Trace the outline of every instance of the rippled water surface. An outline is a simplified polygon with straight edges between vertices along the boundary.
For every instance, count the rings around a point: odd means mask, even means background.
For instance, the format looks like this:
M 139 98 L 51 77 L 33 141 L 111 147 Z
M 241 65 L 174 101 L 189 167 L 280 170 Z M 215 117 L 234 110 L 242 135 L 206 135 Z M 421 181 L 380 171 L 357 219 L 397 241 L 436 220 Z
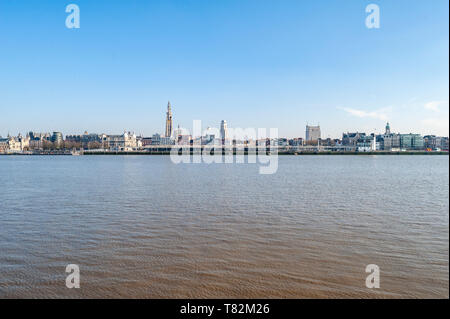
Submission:
M 173 164 L 168 156 L 127 156 L 27 157 L 0 156 L 0 297 L 77 298 L 81 297 L 184 298 L 224 297 L 327 298 L 416 298 L 449 298 L 449 156 L 280 156 L 278 173 L 271 175 L 258 175 L 258 166 L 250 164 Z M 376 263 L 381 269 L 381 288 L 372 290 L 365 287 L 365 266 Z M 81 289 L 65 288 L 65 266 L 78 263 L 81 271 Z

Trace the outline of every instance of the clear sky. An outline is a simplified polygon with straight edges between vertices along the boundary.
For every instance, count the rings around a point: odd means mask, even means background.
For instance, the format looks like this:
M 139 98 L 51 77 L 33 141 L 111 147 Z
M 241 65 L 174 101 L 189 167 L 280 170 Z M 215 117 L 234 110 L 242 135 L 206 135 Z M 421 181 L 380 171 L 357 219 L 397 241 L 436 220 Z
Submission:
M 340 137 L 343 131 L 382 132 L 388 119 L 394 132 L 448 135 L 449 88 L 449 0 L 443 0 L 372 0 L 304 0 L 166 0 L 162 1 L 124 0 L 42 0 L 36 1 L 2 0 L 0 4 L 0 135 L 23 133 L 30 131 L 61 131 L 65 134 L 88 132 L 119 133 L 125 129 L 148 135 L 164 131 L 166 104 L 171 100 L 175 125 L 192 128 L 192 120 L 202 120 L 204 126 L 219 127 L 221 119 L 226 119 L 230 127 L 278 127 L 280 136 L 305 136 L 305 124 L 321 124 L 323 137 Z M 65 25 L 66 16 L 65 6 L 73 2 L 80 7 L 81 29 L 68 29 Z M 372 2 L 380 6 L 380 29 L 367 29 L 365 7 Z

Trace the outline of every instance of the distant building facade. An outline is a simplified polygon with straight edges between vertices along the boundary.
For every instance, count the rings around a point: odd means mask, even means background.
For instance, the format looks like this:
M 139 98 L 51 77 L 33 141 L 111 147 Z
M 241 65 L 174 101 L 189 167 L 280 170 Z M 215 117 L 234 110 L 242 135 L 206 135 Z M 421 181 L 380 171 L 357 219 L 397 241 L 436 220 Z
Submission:
M 359 141 L 363 140 L 364 141 L 366 137 L 366 134 L 357 132 L 356 133 L 352 133 L 346 132 L 348 133 L 343 133 L 342 141 L 342 145 L 347 146 L 356 146 L 358 142 Z
M 7 138 L 0 138 L 0 153 L 6 153 L 9 148 L 8 143 L 9 139 Z
M 321 140 L 321 133 L 320 126 L 311 126 L 307 125 L 306 128 L 305 140 L 308 141 L 318 141 L 320 138 Z
M 41 149 L 43 148 L 45 143 L 47 142 L 51 142 L 51 136 L 53 136 L 49 133 L 41 133 L 29 132 L 28 135 L 30 139 L 29 141 L 29 145 L 30 149 Z
M 228 128 L 226 120 L 222 120 L 221 122 L 220 129 L 220 137 L 222 141 L 222 144 L 226 144 L 229 138 L 228 132 Z
M 289 140 L 289 145 L 292 146 L 302 146 L 304 142 L 303 138 L 294 138 Z
M 152 145 L 160 145 L 161 141 L 161 135 L 157 133 L 156 133 L 152 136 L 151 141 L 152 139 Z
M 152 138 L 150 137 L 143 137 L 142 140 L 142 146 L 144 147 L 152 145 Z
M 20 134 L 16 137 L 9 136 L 6 138 L 0 138 L 0 153 L 19 153 L 29 149 L 29 145 L 30 139 L 28 135 L 24 137 Z
M 160 140 L 160 145 L 173 145 L 175 144 L 175 140 L 174 140 L 170 137 L 161 137 Z
M 419 134 L 415 134 L 409 133 L 411 134 L 401 134 L 400 137 L 400 145 L 401 149 L 406 150 L 423 150 L 424 148 L 424 138 Z
M 103 141 L 102 141 L 105 146 L 111 150 L 118 151 L 129 151 L 136 150 L 138 147 L 136 134 L 129 132 L 124 132 L 124 134 L 120 135 L 104 135 L 103 137 Z
M 80 147 L 86 149 L 96 148 L 103 147 L 103 136 L 99 134 L 93 133 L 89 133 L 85 131 L 84 134 L 80 135 L 66 135 L 65 137 L 65 141 L 69 144 L 75 144 L 70 146 L 74 147 Z M 105 138 L 108 135 L 104 135 Z
M 381 149 L 387 151 L 396 151 L 400 150 L 400 134 L 390 134 L 388 135 L 384 134 L 386 135 L 381 135 L 379 141 L 381 145 Z
M 61 132 L 53 132 L 51 139 L 51 142 L 59 146 L 60 145 L 62 145 L 63 141 L 63 136 Z
M 401 146 L 400 143 L 400 134 L 396 134 L 391 132 L 391 130 L 389 122 L 386 125 L 385 129 L 385 133 L 377 137 L 377 140 L 380 144 L 380 149 L 386 151 L 399 151 Z
M 444 151 L 448 151 L 449 149 L 449 138 L 447 137 L 443 137 L 432 135 L 426 135 L 428 136 L 424 136 L 424 148 L 428 150 L 439 151 L 443 150 Z
M 371 135 L 367 136 L 368 135 L 363 135 L 356 143 L 356 150 L 359 152 L 372 152 L 378 150 L 380 147 L 376 140 L 376 137 Z

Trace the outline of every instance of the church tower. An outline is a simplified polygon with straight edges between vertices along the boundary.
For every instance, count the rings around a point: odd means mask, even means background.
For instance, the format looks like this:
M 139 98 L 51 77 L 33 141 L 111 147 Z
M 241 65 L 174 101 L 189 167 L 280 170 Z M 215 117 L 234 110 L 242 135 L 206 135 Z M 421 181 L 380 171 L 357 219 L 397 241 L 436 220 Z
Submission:
M 389 122 L 388 122 L 385 129 L 385 135 L 390 135 L 391 133 L 390 129 L 390 125 Z
M 165 137 L 171 137 L 172 135 L 173 123 L 172 118 L 171 105 L 169 100 L 167 107 L 166 118 L 166 124 Z

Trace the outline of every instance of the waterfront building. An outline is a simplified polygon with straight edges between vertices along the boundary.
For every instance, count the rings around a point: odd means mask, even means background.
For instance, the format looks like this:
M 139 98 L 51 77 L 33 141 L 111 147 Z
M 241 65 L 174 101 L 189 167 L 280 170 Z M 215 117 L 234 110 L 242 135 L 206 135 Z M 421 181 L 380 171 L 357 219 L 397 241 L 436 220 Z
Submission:
M 128 132 L 125 131 L 124 134 L 120 135 L 104 135 L 103 137 L 103 141 L 102 141 L 105 146 L 111 150 L 120 151 L 130 151 L 134 150 L 138 148 L 136 135 L 134 133 Z
M 125 149 L 124 148 L 125 143 L 124 140 L 123 135 L 106 135 L 105 139 L 104 141 L 107 148 L 111 150 L 116 150 L 116 151 Z
M 153 134 L 153 135 L 151 139 L 152 145 L 160 145 L 161 141 L 161 135 L 157 133 Z
M 364 135 L 357 140 L 356 145 L 356 150 L 359 152 L 370 152 L 376 150 L 376 146 L 374 146 L 374 137 L 372 136 L 368 136 Z
M 359 140 L 360 141 L 364 141 L 366 137 L 366 134 L 357 132 L 355 133 L 350 133 L 346 132 L 348 133 L 343 133 L 342 141 L 342 145 L 349 146 L 356 146 Z
M 19 140 L 14 137 L 10 137 L 8 142 L 8 146 L 9 152 L 20 152 L 22 151 L 21 146 L 21 144 Z
M 276 145 L 280 147 L 283 147 L 288 146 L 288 142 L 287 138 L 280 138 L 276 139 Z
M 449 151 L 449 137 L 442 137 L 441 140 L 441 149 L 447 151 Z
M 377 142 L 375 134 L 373 134 L 372 137 L 371 146 L 371 150 L 372 152 L 376 151 L 380 149 L 380 145 L 379 142 Z
M 321 137 L 321 133 L 320 126 L 312 126 L 306 125 L 306 133 L 305 137 L 306 141 L 318 141 Z
M 65 136 L 65 140 L 66 142 L 77 143 L 81 143 L 81 135 L 67 135 Z
M 136 139 L 136 149 L 139 150 L 143 148 L 143 138 L 140 134 L 140 136 L 137 136 Z
M 169 101 L 167 106 L 166 119 L 166 124 L 165 137 L 172 137 L 173 123 L 173 121 L 171 107 L 170 101 Z
M 424 148 L 424 138 L 419 134 L 414 134 L 411 133 L 407 134 L 401 134 L 400 137 L 400 148 L 404 150 L 423 150 Z
M 292 138 L 294 139 L 290 139 L 288 143 L 290 147 L 291 146 L 302 146 L 303 144 L 303 140 L 304 142 L 303 138 Z
M 81 147 L 85 149 L 100 148 L 99 147 L 103 146 L 103 148 L 108 148 L 107 143 L 106 143 L 108 139 L 107 138 L 108 136 L 104 134 L 100 135 L 95 133 L 89 133 L 86 131 L 81 135 L 66 135 L 65 137 L 65 141 L 71 143 L 76 144 L 78 144 L 78 147 Z M 72 146 L 77 147 L 77 145 Z
M 336 141 L 330 138 L 325 138 L 327 139 L 319 139 L 319 141 L 318 141 L 320 145 L 321 146 L 325 146 L 329 147 L 334 146 L 336 145 Z
M 63 140 L 63 136 L 61 132 L 53 132 L 51 139 L 51 142 L 58 146 L 62 144 Z
M 151 145 L 152 145 L 152 138 L 150 137 L 143 137 L 141 141 L 142 141 L 142 146 L 145 147 Z
M 6 153 L 9 147 L 8 144 L 9 139 L 7 138 L 1 138 L 0 136 L 0 153 Z
M 391 151 L 392 149 L 392 137 L 388 135 L 380 135 L 377 137 L 381 145 L 381 149 L 387 151 Z
M 40 133 L 30 132 L 28 133 L 29 141 L 29 148 L 32 149 L 43 149 L 43 148 L 45 142 L 50 142 L 51 140 L 51 134 L 49 133 Z
M 50 141 L 51 139 L 51 134 L 49 133 L 43 133 L 29 132 L 28 134 L 30 138 L 30 140 L 43 140 Z
M 28 134 L 26 136 L 22 136 L 20 133 L 18 136 L 18 140 L 20 143 L 20 145 L 21 151 L 28 150 L 30 145 L 30 138 Z
M 444 150 L 448 151 L 449 147 L 449 141 L 448 137 L 441 137 L 433 135 L 426 135 L 428 136 L 424 136 L 424 148 L 430 150 L 439 151 Z
M 160 145 L 174 145 L 175 143 L 175 141 L 170 137 L 161 137 L 160 140 Z
M 180 145 L 191 145 L 192 141 L 192 136 L 188 134 L 186 135 L 179 135 L 178 137 L 177 144 Z
M 428 136 L 424 136 L 424 148 L 428 150 L 436 150 L 440 149 L 440 138 L 434 135 L 426 135 Z
M 0 138 L 0 153 L 19 153 L 21 152 L 28 147 L 29 138 L 28 137 L 24 137 L 19 134 L 19 136 L 17 137 L 8 136 L 7 138 Z
M 377 136 L 377 140 L 380 144 L 380 149 L 387 151 L 392 151 L 401 149 L 400 148 L 400 136 L 401 135 L 392 133 L 391 130 L 389 122 L 387 122 L 385 129 L 385 133 L 382 135 Z
M 384 135 L 382 136 L 382 140 L 380 141 L 382 150 L 391 151 L 399 150 L 400 148 L 400 134 L 391 134 L 389 135 Z
M 81 137 L 81 142 L 83 146 L 83 147 L 87 147 L 90 143 L 102 143 L 102 137 L 98 134 L 94 133 L 90 133 L 90 135 L 86 130 L 83 135 Z

